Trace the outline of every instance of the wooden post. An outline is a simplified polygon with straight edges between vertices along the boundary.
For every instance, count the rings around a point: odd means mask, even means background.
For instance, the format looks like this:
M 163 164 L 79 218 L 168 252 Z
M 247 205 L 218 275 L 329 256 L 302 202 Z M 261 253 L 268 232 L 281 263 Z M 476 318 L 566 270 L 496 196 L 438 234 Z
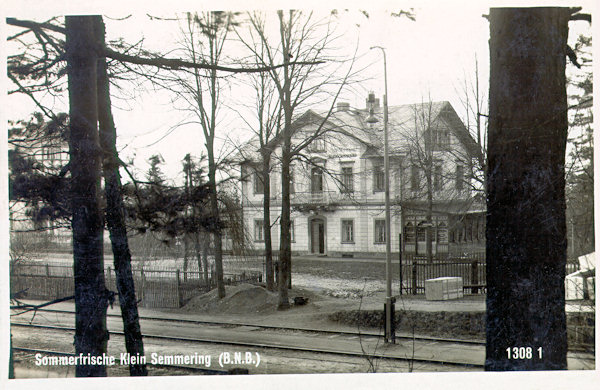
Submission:
M 180 272 L 179 268 L 176 272 L 176 293 L 177 297 L 178 307 L 181 307 L 182 305 L 182 300 L 180 288 L 181 283 L 180 278 Z
M 471 283 L 473 286 L 471 290 L 472 294 L 476 294 L 479 292 L 479 288 L 477 285 L 479 284 L 478 271 L 478 262 L 476 259 L 472 261 L 471 268 Z
M 417 260 L 413 260 L 412 275 L 412 294 L 415 295 L 417 294 L 417 264 L 418 264 Z

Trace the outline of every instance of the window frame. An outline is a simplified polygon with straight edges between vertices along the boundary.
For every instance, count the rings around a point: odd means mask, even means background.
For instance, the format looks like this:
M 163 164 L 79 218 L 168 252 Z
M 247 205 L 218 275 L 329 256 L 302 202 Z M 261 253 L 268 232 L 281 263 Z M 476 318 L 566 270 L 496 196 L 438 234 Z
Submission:
M 265 187 L 262 179 L 262 175 L 259 171 L 255 169 L 254 171 L 253 178 L 253 194 L 256 195 L 264 195 L 265 191 Z
M 411 166 L 410 179 L 410 190 L 414 192 L 419 190 L 420 178 L 420 169 L 417 165 L 413 165 Z
M 355 244 L 354 219 L 341 219 L 341 243 L 344 244 Z M 350 234 L 350 240 L 346 240 L 346 232 L 345 228 L 349 223 L 350 229 L 351 227 Z
M 464 181 L 465 169 L 464 165 L 463 165 L 459 163 L 456 164 L 455 175 L 455 187 L 457 191 L 463 191 L 465 187 L 464 185 Z
M 433 185 L 434 191 L 441 191 L 443 188 L 443 168 L 441 164 L 437 162 L 434 166 Z
M 264 226 L 264 220 L 262 219 L 254 219 L 254 242 L 264 242 L 264 235 L 265 237 L 264 231 L 265 227 Z M 259 230 L 258 225 L 260 225 L 260 229 Z
M 323 169 L 324 168 L 317 167 L 313 167 L 311 170 L 310 183 L 310 192 L 314 194 L 315 193 L 323 193 L 324 191 Z M 318 176 L 320 178 L 319 183 L 320 181 L 320 189 L 318 190 L 315 189 L 315 180 Z
M 373 191 L 374 193 L 379 192 L 384 192 L 385 190 L 385 173 L 382 164 L 374 164 L 373 167 Z M 378 186 L 378 185 L 380 181 L 380 186 Z
M 385 219 L 374 219 L 374 244 L 386 244 L 387 236 L 386 228 Z M 383 241 L 379 240 L 378 227 L 380 224 L 379 228 L 383 229 L 384 240 Z
M 341 194 L 342 193 L 353 193 L 354 191 L 354 178 L 353 167 L 351 166 L 342 166 L 341 169 L 341 179 L 342 185 L 340 189 Z M 344 171 L 349 169 L 349 173 Z

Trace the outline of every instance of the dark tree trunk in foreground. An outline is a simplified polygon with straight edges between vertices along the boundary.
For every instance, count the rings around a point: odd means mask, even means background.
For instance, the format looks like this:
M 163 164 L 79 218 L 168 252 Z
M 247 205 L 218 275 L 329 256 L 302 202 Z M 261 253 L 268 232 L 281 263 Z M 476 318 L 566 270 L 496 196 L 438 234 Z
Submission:
M 567 111 L 565 61 L 570 10 L 566 8 L 549 8 L 513 9 L 491 9 L 490 16 L 490 82 L 489 155 L 487 214 L 487 321 L 486 370 L 541 370 L 566 369 L 567 346 L 564 283 L 566 256 L 565 193 L 564 167 L 567 132 Z M 531 358 L 520 358 L 513 348 L 532 348 Z
M 116 282 L 123 321 L 126 350 L 132 356 L 144 356 L 143 343 L 139 319 L 134 282 L 131 266 L 131 255 L 128 244 L 121 182 L 119 172 L 119 164 L 116 143 L 116 130 L 112 114 L 106 59 L 101 57 L 98 62 L 97 80 L 98 96 L 98 113 L 100 129 L 100 144 L 104 154 L 103 163 L 103 169 L 105 184 L 106 212 L 106 220 L 112 247 L 116 277 Z M 105 35 L 104 23 L 98 15 L 95 19 L 96 36 L 101 45 L 104 45 Z M 144 376 L 148 374 L 145 364 L 129 364 L 130 376 Z
M 279 272 L 278 284 L 279 294 L 278 310 L 287 310 L 290 306 L 288 293 L 289 281 L 291 274 L 291 245 L 290 222 L 291 206 L 290 199 L 290 176 L 289 172 L 291 157 L 290 159 L 291 139 L 288 135 L 290 131 L 286 119 L 286 127 L 284 130 L 284 144 L 282 154 L 282 171 L 281 175 L 282 179 L 282 201 L 280 225 L 281 226 L 280 237 Z
M 94 16 L 66 16 L 66 49 L 70 114 L 70 137 L 69 141 L 70 155 L 72 218 L 76 324 L 75 339 L 75 354 L 101 356 L 106 352 L 108 336 L 106 325 L 106 313 L 108 302 L 108 295 L 105 285 L 103 265 L 103 224 L 99 205 L 100 185 L 100 153 L 97 124 L 97 95 L 96 82 L 97 58 L 93 26 Z M 78 364 L 76 368 L 76 376 L 106 376 L 105 364 Z
M 267 290 L 272 291 L 275 289 L 274 284 L 273 259 L 272 246 L 271 223 L 270 218 L 270 194 L 271 190 L 270 185 L 270 152 L 263 152 L 262 159 L 262 177 L 264 193 L 263 196 L 263 214 L 264 236 L 265 253 L 266 285 Z

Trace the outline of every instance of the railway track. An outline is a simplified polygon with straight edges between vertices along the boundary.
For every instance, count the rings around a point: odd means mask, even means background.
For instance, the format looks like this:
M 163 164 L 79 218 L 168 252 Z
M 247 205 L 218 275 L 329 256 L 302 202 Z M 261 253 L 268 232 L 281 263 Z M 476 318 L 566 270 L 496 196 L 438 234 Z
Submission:
M 251 323 L 216 321 L 196 320 L 176 318 L 155 317 L 147 316 L 139 316 L 140 320 L 145 321 L 154 321 L 186 324 L 195 325 L 202 325 L 226 327 L 253 327 L 268 330 L 294 332 L 300 332 L 320 334 L 339 335 L 362 337 L 383 338 L 383 334 L 371 331 L 351 331 L 297 327 L 279 326 Z M 416 335 L 401 334 L 397 333 L 395 339 L 400 340 L 434 342 L 484 346 L 486 341 L 474 339 L 469 340 L 465 339 L 446 338 Z M 37 312 L 43 312 L 74 315 L 75 313 L 69 310 L 47 309 L 38 309 Z M 117 314 L 107 314 L 107 317 L 114 318 L 122 318 Z
M 398 361 L 462 367 L 483 368 L 483 360 L 479 363 L 459 361 L 451 361 L 446 359 L 434 358 L 429 358 L 414 356 L 400 356 L 387 353 L 377 352 L 354 351 L 323 347 L 318 348 L 312 347 L 305 347 L 297 345 L 286 345 L 278 343 L 238 341 L 228 340 L 217 340 L 210 338 L 158 335 L 145 333 L 143 338 L 178 342 L 219 344 L 219 345 L 240 347 L 290 351 L 295 352 L 305 352 L 321 354 L 328 354 L 352 357 L 358 357 L 391 361 Z M 11 322 L 11 326 L 28 328 L 32 329 L 51 330 L 62 332 L 75 332 L 75 327 L 33 324 L 19 321 L 20 322 Z M 115 335 L 123 335 L 123 331 L 116 331 L 112 330 L 108 333 Z M 439 339 L 426 339 L 427 341 L 436 340 L 437 343 L 445 343 Z M 277 329 L 294 329 L 292 328 L 270 327 Z

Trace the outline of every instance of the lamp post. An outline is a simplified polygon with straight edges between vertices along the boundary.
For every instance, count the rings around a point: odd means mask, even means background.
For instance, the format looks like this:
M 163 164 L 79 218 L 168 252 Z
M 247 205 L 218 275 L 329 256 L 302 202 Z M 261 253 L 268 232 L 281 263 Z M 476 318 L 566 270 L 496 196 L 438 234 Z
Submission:
M 395 299 L 392 295 L 391 262 L 391 223 L 390 200 L 389 171 L 390 172 L 388 141 L 388 105 L 387 98 L 388 94 L 387 87 L 387 74 L 386 53 L 384 48 L 380 46 L 373 46 L 369 49 L 381 49 L 383 54 L 384 66 L 384 75 L 385 93 L 383 97 L 384 119 L 384 164 L 385 218 L 386 259 L 386 300 L 384 305 L 385 319 L 385 342 L 395 342 L 394 321 L 394 307 Z

